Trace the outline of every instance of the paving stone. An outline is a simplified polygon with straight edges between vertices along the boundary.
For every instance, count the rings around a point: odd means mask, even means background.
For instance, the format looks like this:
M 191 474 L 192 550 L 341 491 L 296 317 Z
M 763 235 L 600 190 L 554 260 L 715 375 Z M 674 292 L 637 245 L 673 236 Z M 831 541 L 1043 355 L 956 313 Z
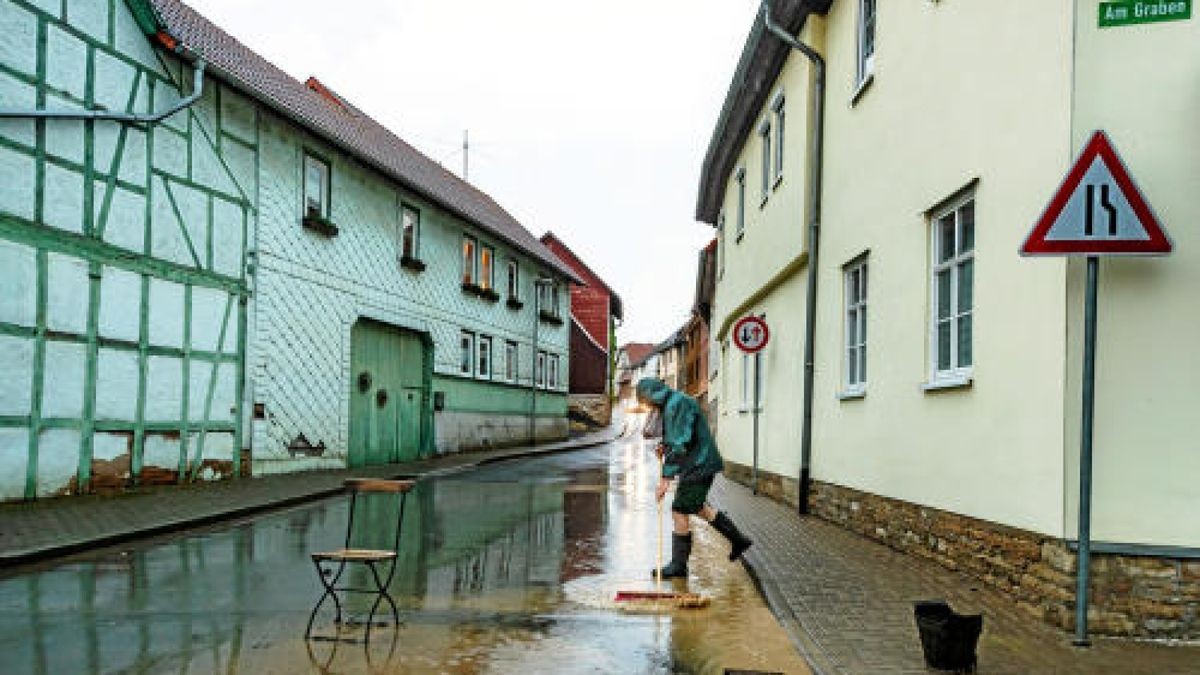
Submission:
M 931 599 L 944 599 L 958 612 L 984 614 L 984 630 L 978 647 L 979 673 L 1177 674 L 1200 672 L 1200 646 L 1098 639 L 1087 649 L 1071 647 L 1069 635 L 1037 619 L 1010 598 L 967 576 L 945 569 L 933 562 L 902 554 L 816 517 L 801 517 L 790 507 L 753 494 L 743 486 L 721 478 L 710 495 L 716 505 L 727 512 L 755 542 L 744 560 L 763 587 L 771 604 L 793 636 L 817 671 L 832 673 L 926 673 L 913 615 L 912 602 Z

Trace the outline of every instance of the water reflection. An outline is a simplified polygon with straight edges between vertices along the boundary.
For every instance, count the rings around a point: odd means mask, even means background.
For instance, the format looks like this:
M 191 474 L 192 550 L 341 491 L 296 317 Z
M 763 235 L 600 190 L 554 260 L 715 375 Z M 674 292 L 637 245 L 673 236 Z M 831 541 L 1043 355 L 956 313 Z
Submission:
M 7 673 L 214 672 L 231 673 L 360 672 L 720 672 L 723 665 L 795 672 L 803 668 L 740 570 L 723 562 L 723 547 L 699 530 L 693 589 L 713 595 L 715 608 L 692 615 L 630 615 L 615 611 L 610 598 L 617 587 L 648 588 L 658 514 L 651 495 L 656 466 L 646 454 L 616 445 L 590 452 L 497 467 L 458 477 L 420 482 L 407 501 L 397 569 L 390 588 L 400 609 L 401 626 L 373 630 L 370 646 L 306 642 L 301 638 L 308 614 L 321 592 L 308 554 L 344 544 L 348 499 L 338 498 L 265 517 L 223 530 L 104 555 L 0 580 L 0 671 Z M 353 534 L 357 545 L 391 547 L 397 514 L 394 495 L 363 495 Z M 314 632 L 333 631 L 331 602 L 329 613 L 318 619 Z M 365 613 L 371 598 L 352 598 L 346 609 Z

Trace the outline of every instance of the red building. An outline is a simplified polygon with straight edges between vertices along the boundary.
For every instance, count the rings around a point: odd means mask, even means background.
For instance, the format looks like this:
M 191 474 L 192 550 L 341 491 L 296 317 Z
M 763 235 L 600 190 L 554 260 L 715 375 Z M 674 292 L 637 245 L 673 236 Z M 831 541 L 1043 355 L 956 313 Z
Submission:
M 588 426 L 605 426 L 611 421 L 612 334 L 615 322 L 622 319 L 621 298 L 568 247 L 551 231 L 540 239 L 551 251 L 580 277 L 584 283 L 571 286 L 571 318 L 569 390 L 570 406 L 569 414 L 573 422 Z

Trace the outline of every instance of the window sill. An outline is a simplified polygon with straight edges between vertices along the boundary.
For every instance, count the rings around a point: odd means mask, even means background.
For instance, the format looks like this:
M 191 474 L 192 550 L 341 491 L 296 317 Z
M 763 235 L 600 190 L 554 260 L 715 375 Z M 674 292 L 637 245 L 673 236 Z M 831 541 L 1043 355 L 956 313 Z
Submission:
M 921 389 L 925 392 L 933 392 L 946 390 L 970 388 L 973 383 L 973 377 L 970 375 L 950 375 L 940 377 L 921 384 Z
M 859 388 L 848 389 L 836 394 L 836 398 L 840 401 L 857 400 L 865 399 L 867 393 L 865 387 Z
M 557 326 L 561 326 L 564 322 L 561 317 L 542 309 L 539 313 L 539 320 L 545 323 Z
M 740 244 L 744 237 L 744 231 L 742 231 L 737 233 L 735 240 L 735 244 Z
M 478 293 L 479 296 L 486 301 L 492 303 L 498 302 L 501 296 L 498 292 L 490 288 L 481 288 Z
M 767 204 L 769 200 L 769 193 L 762 195 L 759 206 L 760 210 L 764 209 Z
M 524 307 L 524 303 L 519 300 L 515 297 L 510 296 L 506 302 L 506 306 L 510 309 L 515 310 L 519 310 Z
M 874 80 L 874 72 L 868 72 L 864 78 L 858 83 L 850 100 L 850 107 L 855 107 L 861 98 L 873 82 Z
M 426 268 L 426 264 L 422 261 L 416 258 L 406 255 L 402 255 L 400 259 L 400 265 L 405 268 L 415 272 L 423 272 Z
M 783 173 L 777 175 L 773 182 L 772 190 L 777 190 L 783 182 Z
M 336 225 L 326 218 L 317 216 L 305 216 L 302 220 L 302 226 L 316 233 L 329 237 L 334 237 L 338 235 L 339 229 Z

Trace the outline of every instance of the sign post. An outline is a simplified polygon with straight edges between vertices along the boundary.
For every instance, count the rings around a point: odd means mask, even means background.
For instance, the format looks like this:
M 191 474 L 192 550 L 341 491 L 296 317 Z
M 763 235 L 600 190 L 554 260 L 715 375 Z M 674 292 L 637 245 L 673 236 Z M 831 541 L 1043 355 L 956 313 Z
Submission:
M 736 322 L 733 328 L 733 337 L 735 345 L 744 353 L 753 356 L 753 407 L 752 411 L 753 427 L 753 457 L 751 481 L 753 494 L 758 495 L 759 432 L 761 360 L 760 353 L 767 345 L 769 338 L 769 330 L 765 320 L 756 316 L 746 316 Z
M 1084 255 L 1087 263 L 1085 298 L 1084 355 L 1082 382 L 1078 532 L 1078 559 L 1076 585 L 1076 629 L 1073 645 L 1089 646 L 1087 626 L 1091 539 L 1091 520 L 1096 338 L 1097 328 L 1097 296 L 1100 256 L 1135 255 L 1152 256 L 1169 254 L 1174 246 L 1104 132 L 1095 131 L 1021 248 L 1020 253 L 1025 256 Z

